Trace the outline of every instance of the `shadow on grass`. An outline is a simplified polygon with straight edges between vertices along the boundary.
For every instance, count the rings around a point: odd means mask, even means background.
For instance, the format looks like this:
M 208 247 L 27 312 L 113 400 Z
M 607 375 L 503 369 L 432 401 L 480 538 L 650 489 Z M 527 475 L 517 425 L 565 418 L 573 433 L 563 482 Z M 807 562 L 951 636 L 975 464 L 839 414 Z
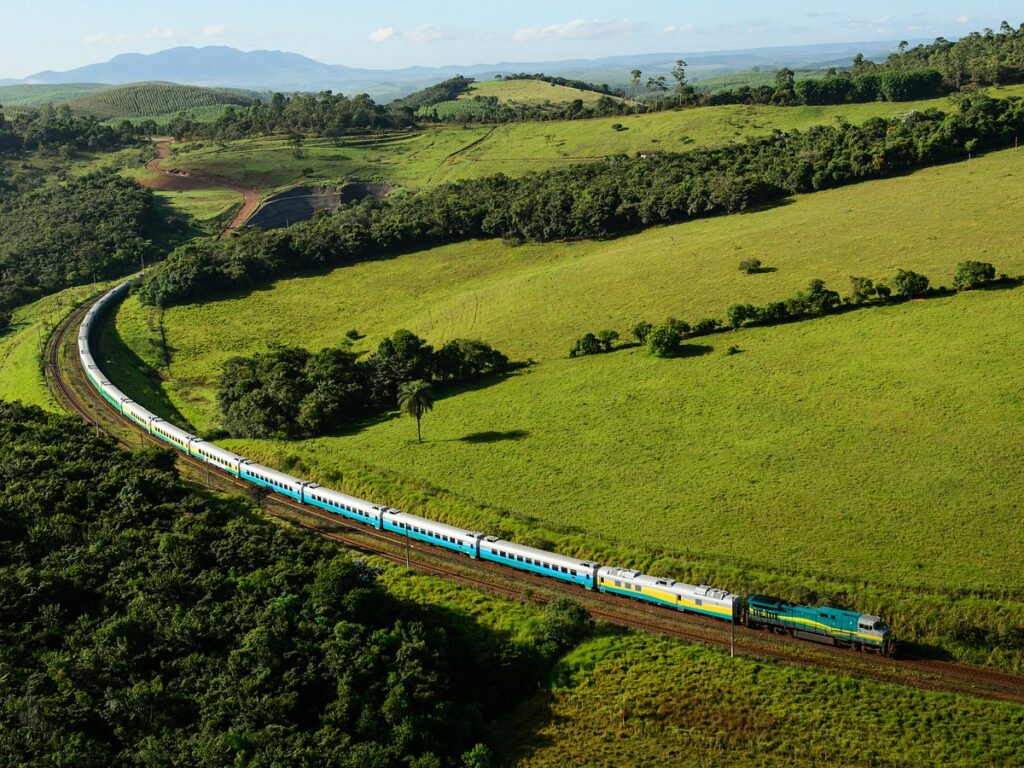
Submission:
M 527 430 L 516 429 L 505 431 L 486 431 L 473 433 L 457 439 L 460 442 L 476 444 L 485 444 L 509 441 L 518 441 L 524 439 L 530 435 Z
M 130 348 L 121 337 L 115 325 L 110 319 L 112 314 L 104 315 L 100 332 L 97 337 L 95 353 L 101 368 L 115 385 L 130 398 L 158 416 L 195 435 L 195 429 L 168 398 L 162 387 L 162 377 Z
M 661 356 L 667 359 L 680 359 L 700 357 L 714 353 L 714 347 L 709 345 L 697 344 L 683 344 L 677 352 Z

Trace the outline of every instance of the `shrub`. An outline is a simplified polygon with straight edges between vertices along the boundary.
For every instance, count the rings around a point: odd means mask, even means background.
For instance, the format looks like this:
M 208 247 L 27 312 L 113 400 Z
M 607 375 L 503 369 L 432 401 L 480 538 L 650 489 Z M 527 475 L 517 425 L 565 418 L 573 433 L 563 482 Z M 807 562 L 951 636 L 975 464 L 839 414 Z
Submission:
M 608 330 L 598 332 L 597 337 L 603 347 L 603 351 L 608 352 L 612 351 L 614 343 L 620 337 L 618 331 Z
M 714 333 L 722 324 L 718 319 L 710 318 L 706 318 L 698 321 L 693 327 L 691 331 L 691 336 L 702 336 Z
M 730 326 L 735 329 L 739 328 L 747 322 L 756 320 L 760 317 L 757 308 L 750 304 L 737 304 L 731 306 L 727 311 L 727 319 Z
M 13 316 L 11 312 L 7 311 L 0 310 L 0 333 L 6 330 L 12 325 Z
M 981 286 L 995 279 L 995 267 L 990 263 L 975 261 L 966 261 L 959 264 L 953 282 L 954 287 L 958 290 L 970 290 Z
M 648 337 L 654 326 L 649 322 L 645 321 L 641 321 L 634 326 L 631 331 L 632 334 L 640 344 L 646 344 Z
M 868 302 L 873 297 L 877 295 L 877 290 L 872 280 L 866 277 L 860 277 L 850 276 L 851 288 L 851 298 L 854 303 L 861 304 Z
M 651 353 L 659 357 L 671 357 L 680 351 L 682 344 L 682 335 L 671 323 L 671 321 L 653 328 L 648 336 L 646 344 Z
M 907 298 L 917 298 L 925 295 L 928 291 L 930 282 L 927 277 L 918 273 L 912 271 L 900 269 L 897 274 L 893 279 L 893 284 L 895 289 L 898 294 Z
M 605 351 L 604 347 L 596 335 L 592 333 L 587 333 L 576 341 L 569 354 L 570 358 L 599 354 Z
M 747 274 L 756 274 L 762 270 L 762 262 L 758 259 L 749 259 L 740 262 L 739 269 Z

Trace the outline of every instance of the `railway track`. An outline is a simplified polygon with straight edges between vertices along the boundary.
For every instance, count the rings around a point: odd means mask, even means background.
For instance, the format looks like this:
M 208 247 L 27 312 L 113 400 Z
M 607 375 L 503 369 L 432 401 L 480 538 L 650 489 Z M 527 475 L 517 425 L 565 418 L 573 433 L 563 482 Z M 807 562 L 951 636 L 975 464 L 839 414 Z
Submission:
M 743 656 L 790 663 L 908 685 L 921 689 L 965 694 L 1024 704 L 1024 676 L 954 662 L 922 658 L 889 658 L 809 643 L 785 636 L 729 624 L 605 594 L 590 592 L 533 574 L 514 571 L 488 562 L 471 560 L 445 549 L 432 547 L 354 523 L 274 493 L 264 499 L 265 512 L 335 542 L 352 551 L 408 566 L 413 570 L 508 599 L 544 603 L 559 596 L 568 596 L 585 607 L 596 620 L 690 642 L 734 649 Z M 166 448 L 165 444 L 121 415 L 90 386 L 77 360 L 77 328 L 93 300 L 83 303 L 58 325 L 48 341 L 44 358 L 46 379 L 59 403 L 126 447 L 132 448 L 150 443 Z M 175 452 L 182 474 L 212 490 L 250 496 L 253 486 L 192 457 Z

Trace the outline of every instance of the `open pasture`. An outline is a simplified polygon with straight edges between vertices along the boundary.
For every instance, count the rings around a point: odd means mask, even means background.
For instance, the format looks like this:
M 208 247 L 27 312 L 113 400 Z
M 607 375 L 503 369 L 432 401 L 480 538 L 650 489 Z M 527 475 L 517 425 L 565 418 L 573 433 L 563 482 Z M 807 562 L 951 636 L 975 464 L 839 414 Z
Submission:
M 816 107 L 720 106 L 634 116 L 571 121 L 532 122 L 470 127 L 443 126 L 415 132 L 378 137 L 349 137 L 339 147 L 325 139 L 307 139 L 299 157 L 283 138 L 248 139 L 224 143 L 211 142 L 181 146 L 177 155 L 162 166 L 220 175 L 268 192 L 308 181 L 377 180 L 400 186 L 425 185 L 502 173 L 512 175 L 641 151 L 684 151 L 701 146 L 714 146 L 777 130 L 803 129 L 842 118 L 854 123 L 926 108 L 950 109 L 952 104 L 947 98 L 919 102 L 895 103 L 882 102 Z M 992 90 L 1000 98 L 1024 94 L 1024 85 Z
M 459 99 L 471 99 L 476 96 L 494 97 L 503 103 L 526 105 L 567 104 L 581 99 L 585 105 L 591 105 L 599 101 L 603 94 L 591 90 L 574 88 L 538 80 L 522 80 L 493 80 L 474 83 L 466 94 L 461 95 Z
M 882 278 L 906 266 L 947 285 L 959 260 L 987 259 L 1009 274 L 1024 272 L 1019 236 L 1024 210 L 1018 194 L 1024 155 L 1010 150 L 964 163 L 803 197 L 775 209 L 660 228 L 609 242 L 508 247 L 496 242 L 468 243 L 345 268 L 324 276 L 288 280 L 248 296 L 167 310 L 162 319 L 172 354 L 164 392 L 199 431 L 218 427 L 213 388 L 221 365 L 230 355 L 256 352 L 275 342 L 315 348 L 340 344 L 351 327 L 368 335 L 357 347 L 369 351 L 383 335 L 404 326 L 436 343 L 458 336 L 480 337 L 516 358 L 538 363 L 494 385 L 444 397 L 424 423 L 428 444 L 416 447 L 411 423 L 393 417 L 343 435 L 297 443 L 237 441 L 227 443 L 247 455 L 401 507 L 458 522 L 577 543 L 583 551 L 645 552 L 647 566 L 667 555 L 853 583 L 1024 590 L 1013 551 L 1020 549 L 1023 456 L 1020 448 L 1024 290 L 980 292 L 705 338 L 699 355 L 665 361 L 635 349 L 578 361 L 566 358 L 571 341 L 583 333 L 611 327 L 624 333 L 639 319 L 722 317 L 728 304 L 785 298 L 816 277 L 845 292 L 850 273 Z M 151 312 L 131 300 L 118 316 L 117 328 L 135 354 L 154 368 L 163 367 L 151 342 L 137 334 Z M 736 265 L 751 256 L 778 271 L 745 276 Z

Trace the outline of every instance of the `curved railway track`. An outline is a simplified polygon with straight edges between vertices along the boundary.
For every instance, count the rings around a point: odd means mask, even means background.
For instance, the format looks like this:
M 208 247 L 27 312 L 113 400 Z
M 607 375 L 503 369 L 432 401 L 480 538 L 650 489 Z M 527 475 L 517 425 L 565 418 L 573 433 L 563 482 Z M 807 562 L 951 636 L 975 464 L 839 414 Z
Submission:
M 411 569 L 509 599 L 544 603 L 558 596 L 568 596 L 585 607 L 597 620 L 691 642 L 727 648 L 733 646 L 742 655 L 766 660 L 771 659 L 913 686 L 921 689 L 966 694 L 1024 704 L 1024 676 L 959 663 L 927 658 L 889 658 L 812 644 L 785 636 L 728 624 L 694 615 L 680 613 L 610 595 L 592 592 L 524 572 L 513 571 L 488 562 L 470 560 L 446 549 L 436 548 L 356 524 L 275 493 L 264 499 L 266 512 L 362 554 L 408 565 Z M 90 386 L 78 362 L 75 330 L 91 304 L 91 299 L 74 310 L 57 327 L 47 342 L 44 373 L 55 397 L 65 407 L 128 448 L 149 443 L 167 447 L 120 414 Z M 186 477 L 213 490 L 251 496 L 251 485 L 196 459 L 175 451 L 179 468 Z

